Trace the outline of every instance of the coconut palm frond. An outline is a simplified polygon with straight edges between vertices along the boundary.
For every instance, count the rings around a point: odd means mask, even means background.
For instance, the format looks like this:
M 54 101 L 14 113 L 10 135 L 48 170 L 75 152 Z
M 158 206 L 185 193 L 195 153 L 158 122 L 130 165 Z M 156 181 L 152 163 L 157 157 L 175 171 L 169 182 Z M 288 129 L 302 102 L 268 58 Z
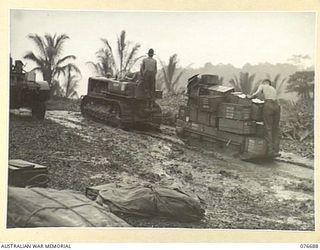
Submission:
M 252 88 L 250 94 L 252 94 L 256 92 L 262 81 L 263 80 L 260 80 L 256 81 L 254 84 L 253 82 Z
M 58 66 L 65 62 L 65 61 L 70 60 L 74 60 L 77 58 L 73 55 L 69 55 L 67 56 L 66 56 L 58 60 L 56 64 Z
M 277 89 L 276 87 L 277 92 L 281 92 L 283 88 L 285 83 L 287 80 L 287 78 L 283 78 L 281 82 L 277 85 Z
M 127 71 L 129 71 L 130 72 L 133 66 L 141 59 L 145 57 L 146 56 L 140 56 L 138 57 L 133 60 L 131 60 L 131 62 L 128 66 Z
M 187 68 L 182 69 L 176 78 L 173 82 L 173 86 L 175 86 L 179 81 L 182 76 L 185 72 L 192 64 L 190 64 L 185 67 Z
M 169 91 L 170 89 L 170 81 L 169 81 L 166 69 L 167 68 L 165 64 L 161 59 L 160 62 L 161 65 L 163 67 L 161 68 L 165 84 L 167 90 Z
M 175 87 L 179 84 L 178 83 L 185 71 L 191 64 L 189 65 L 185 68 L 180 71 L 176 77 L 178 66 L 177 68 L 178 63 L 177 54 L 173 54 L 173 55 L 169 57 L 168 64 L 166 65 L 160 58 L 159 60 L 162 67 L 162 75 L 163 81 L 165 85 L 165 89 L 170 93 L 177 93 L 178 89 Z M 159 79 L 161 79 L 160 76 Z
M 169 62 L 167 67 L 168 77 L 171 84 L 172 82 L 174 73 L 176 70 L 176 66 L 178 62 L 177 61 L 177 54 L 173 54 L 169 59 Z
M 68 63 L 66 66 L 71 70 L 75 72 L 79 75 L 81 76 L 81 72 L 79 68 L 73 63 Z
M 62 53 L 62 46 L 65 40 L 70 38 L 65 34 L 58 35 L 54 34 L 55 35 L 46 34 L 42 37 L 36 34 L 31 34 L 27 37 L 32 40 L 40 51 L 39 55 L 36 55 L 32 52 L 27 52 L 27 54 L 23 57 L 34 62 L 38 65 L 34 70 L 41 72 L 44 80 L 48 81 L 49 86 L 52 90 L 51 93 L 61 93 L 60 88 L 61 88 L 59 83 L 57 80 L 61 74 L 65 76 L 65 71 L 67 66 L 71 67 L 75 71 L 80 75 L 80 70 L 72 62 L 66 63 L 69 61 L 75 60 L 75 56 L 69 55 L 60 58 L 60 54 Z
M 55 48 L 59 51 L 61 50 L 63 43 L 64 45 L 65 40 L 70 39 L 70 37 L 69 36 L 65 34 L 62 34 L 60 35 L 54 39 L 52 40 L 55 40 L 54 45 Z
M 232 78 L 229 82 L 235 89 L 236 92 L 241 91 L 241 87 L 238 79 L 236 75 L 235 76 L 234 74 L 233 79 Z
M 139 56 L 137 59 L 137 53 L 140 48 L 140 44 L 134 44 L 131 42 L 126 40 L 126 31 L 122 30 L 119 36 L 117 36 L 117 45 L 116 49 L 117 55 L 116 53 L 117 59 L 109 42 L 106 38 L 101 38 L 102 44 L 103 42 L 103 47 L 96 52 L 96 56 L 98 60 L 95 67 L 91 66 L 95 71 L 97 68 L 100 73 L 106 72 L 103 74 L 110 73 L 114 76 L 115 74 L 118 78 L 122 78 L 126 73 L 130 71 L 133 66 L 140 58 Z
M 116 69 L 117 67 L 115 59 L 112 48 L 109 43 L 107 39 L 101 38 L 101 40 L 103 43 L 105 47 L 99 50 L 98 52 L 98 54 L 100 50 L 100 54 L 103 50 L 103 54 L 104 54 L 111 59 L 111 63 L 113 68 Z
M 27 54 L 22 58 L 27 59 L 28 59 L 34 62 L 40 67 L 44 67 L 45 65 L 45 60 L 43 58 L 39 57 L 38 57 L 32 52 L 27 52 Z
M 185 71 L 185 69 L 181 70 L 175 79 L 172 83 L 172 87 L 175 88 L 175 87 L 184 73 Z
M 136 44 L 131 50 L 128 56 L 127 55 L 126 61 L 124 66 L 124 70 L 125 72 L 130 64 L 131 64 L 135 57 L 138 51 L 141 46 L 140 44 Z
M 36 67 L 31 70 L 29 71 L 32 72 L 42 72 L 42 68 L 40 67 Z
M 38 49 L 40 52 L 40 56 L 44 58 L 44 60 L 46 56 L 45 43 L 43 39 L 43 38 L 36 34 L 29 34 L 27 37 L 33 41 L 36 45 Z
M 54 71 L 53 72 L 53 77 L 60 77 L 60 75 L 64 75 L 65 77 L 65 74 L 66 66 L 61 66 L 63 67 L 55 67 Z
M 96 72 L 98 72 L 98 64 L 91 61 L 89 61 L 85 63 L 90 67 L 92 67 L 92 69 Z
M 278 83 L 281 76 L 281 74 L 277 74 L 274 79 L 273 81 L 275 84 L 275 88 L 277 86 L 277 82 Z
M 126 47 L 126 40 L 125 42 L 126 37 L 126 33 L 123 29 L 120 34 L 120 38 L 119 36 L 117 40 L 117 45 L 118 53 L 120 61 L 120 66 L 119 70 L 121 74 L 123 70 L 124 59 Z

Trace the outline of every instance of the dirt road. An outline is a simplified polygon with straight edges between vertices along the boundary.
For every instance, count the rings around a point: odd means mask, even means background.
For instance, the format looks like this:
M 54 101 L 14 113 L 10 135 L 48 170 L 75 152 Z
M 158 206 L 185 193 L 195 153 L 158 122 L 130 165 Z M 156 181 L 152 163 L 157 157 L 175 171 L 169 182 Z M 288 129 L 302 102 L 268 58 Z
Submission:
M 206 215 L 204 220 L 198 223 L 190 223 L 186 224 L 166 221 L 159 219 L 152 220 L 132 218 L 124 218 L 134 226 L 167 227 L 235 228 L 241 229 L 314 230 L 314 177 L 313 169 L 281 162 L 276 162 L 257 164 L 244 162 L 206 147 L 199 148 L 194 146 L 186 145 L 174 135 L 174 128 L 162 126 L 162 133 L 155 134 L 149 132 L 125 131 L 83 119 L 79 112 L 59 111 L 48 111 L 45 122 L 33 121 L 29 116 L 15 115 L 10 115 L 10 158 L 20 158 L 46 164 L 49 168 L 51 180 L 50 187 L 61 189 L 69 188 L 84 192 L 86 186 L 115 182 L 137 183 L 148 182 L 170 186 L 174 185 L 180 187 L 185 191 L 199 196 L 205 203 Z

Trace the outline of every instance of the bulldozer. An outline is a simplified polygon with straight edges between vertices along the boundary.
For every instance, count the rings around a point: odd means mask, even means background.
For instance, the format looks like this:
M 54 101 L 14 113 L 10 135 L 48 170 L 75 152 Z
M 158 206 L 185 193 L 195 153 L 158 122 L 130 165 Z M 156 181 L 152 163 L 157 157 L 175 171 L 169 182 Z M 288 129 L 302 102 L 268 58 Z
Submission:
M 152 97 L 145 92 L 142 81 L 137 80 L 137 81 L 125 79 L 119 80 L 113 78 L 101 77 L 90 77 L 88 80 L 88 84 L 87 95 L 81 97 L 81 102 L 80 107 L 82 115 L 114 127 L 118 127 L 124 129 L 128 129 L 132 128 L 141 129 L 150 128 L 159 130 L 162 120 L 162 111 L 159 105 L 154 101 L 157 99 L 162 98 L 162 91 L 156 91 Z
M 10 109 L 27 108 L 31 109 L 33 117 L 43 120 L 45 116 L 46 110 L 46 102 L 49 98 L 50 94 L 50 89 L 49 84 L 45 81 L 36 81 L 34 72 L 27 72 L 23 69 L 25 64 L 20 60 L 15 60 L 14 65 L 11 56 L 10 58 Z

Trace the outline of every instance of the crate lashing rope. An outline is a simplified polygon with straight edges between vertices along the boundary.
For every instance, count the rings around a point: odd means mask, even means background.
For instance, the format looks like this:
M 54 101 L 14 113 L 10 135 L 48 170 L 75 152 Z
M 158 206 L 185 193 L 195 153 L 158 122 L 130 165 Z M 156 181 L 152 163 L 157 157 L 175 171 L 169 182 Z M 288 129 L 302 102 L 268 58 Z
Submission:
M 37 175 L 32 177 L 26 181 L 26 185 L 24 186 L 33 187 L 40 186 L 44 185 L 43 186 L 47 184 L 50 180 L 49 176 L 46 174 L 39 174 Z M 39 178 L 41 180 L 42 177 L 43 179 L 43 181 L 41 181 L 37 182 Z M 33 183 L 34 182 L 36 183 Z
M 44 194 L 36 190 L 32 189 L 29 189 L 36 193 L 48 199 L 57 203 L 62 206 L 60 209 L 63 208 L 68 209 L 71 211 L 87 223 L 91 226 L 93 227 L 94 226 L 90 221 L 80 214 L 73 209 L 74 208 L 76 207 L 89 205 L 91 204 L 85 203 L 73 206 L 70 207 L 59 201 L 58 200 Z M 31 213 L 31 214 L 27 220 L 26 220 L 25 224 L 27 224 L 32 217 L 37 213 L 42 210 L 47 209 L 47 207 L 42 207 Z M 57 208 L 59 207 L 54 207 Z

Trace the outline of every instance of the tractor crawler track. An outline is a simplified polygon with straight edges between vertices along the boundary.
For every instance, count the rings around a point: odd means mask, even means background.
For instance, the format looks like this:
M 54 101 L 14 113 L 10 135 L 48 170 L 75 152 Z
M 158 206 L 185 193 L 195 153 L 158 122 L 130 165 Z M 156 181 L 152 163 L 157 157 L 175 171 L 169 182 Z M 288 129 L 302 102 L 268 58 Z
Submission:
M 83 116 L 103 123 L 110 126 L 125 129 L 135 129 L 138 125 L 141 127 L 145 127 L 143 126 L 159 129 L 161 124 L 162 116 L 161 109 L 156 103 L 156 109 L 154 113 L 150 114 L 141 112 L 145 108 L 138 103 L 126 102 L 122 100 L 118 100 L 109 98 L 96 98 L 86 96 L 88 97 L 83 98 L 81 104 L 81 112 Z M 140 112 L 141 119 L 137 121 L 136 119 L 137 112 Z

